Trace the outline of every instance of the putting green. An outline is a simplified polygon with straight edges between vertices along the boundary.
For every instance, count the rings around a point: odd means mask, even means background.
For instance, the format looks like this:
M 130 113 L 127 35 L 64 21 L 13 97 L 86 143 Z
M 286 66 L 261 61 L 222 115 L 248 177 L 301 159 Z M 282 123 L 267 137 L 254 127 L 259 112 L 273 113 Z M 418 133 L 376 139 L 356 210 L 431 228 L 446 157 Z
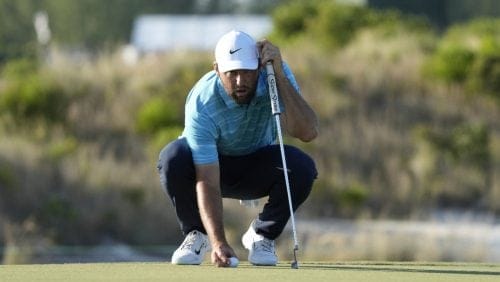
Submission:
M 500 264 L 446 263 L 347 262 L 306 262 L 300 263 L 300 270 L 290 269 L 290 264 L 282 263 L 275 267 L 255 267 L 243 261 L 238 268 L 216 268 L 209 264 L 204 264 L 200 266 L 178 266 L 167 263 L 102 263 L 68 264 L 8 265 L 0 266 L 0 281 L 16 282 L 21 281 L 115 281 L 190 281 L 230 281 L 234 282 L 243 281 L 284 281 L 288 282 L 303 281 L 393 281 L 397 282 L 406 281 L 500 281 Z

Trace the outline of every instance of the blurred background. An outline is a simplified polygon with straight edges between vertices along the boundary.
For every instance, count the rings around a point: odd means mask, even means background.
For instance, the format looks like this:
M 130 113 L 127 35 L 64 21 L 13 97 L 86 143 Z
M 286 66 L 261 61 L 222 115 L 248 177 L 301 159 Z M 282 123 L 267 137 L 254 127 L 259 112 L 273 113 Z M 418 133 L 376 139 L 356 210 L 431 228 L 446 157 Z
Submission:
M 299 146 L 314 157 L 320 174 L 310 197 L 296 214 L 300 248 L 298 260 L 364 260 L 500 262 L 500 1 L 490 0 L 360 0 L 356 1 L 222 0 L 0 0 L 0 261 L 5 264 L 105 261 L 167 261 L 182 239 L 172 206 L 158 182 L 156 163 L 159 150 L 182 132 L 184 100 L 192 85 L 212 67 L 213 48 L 218 37 L 233 28 L 243 29 L 258 39 L 266 37 L 278 45 L 295 74 L 303 94 L 320 116 L 320 138 L 307 145 L 287 138 L 286 142 Z M 227 235 L 241 258 L 247 257 L 238 240 L 265 200 L 256 208 L 245 208 L 234 200 L 224 200 Z M 287 228 L 277 243 L 281 260 L 290 259 L 293 241 Z

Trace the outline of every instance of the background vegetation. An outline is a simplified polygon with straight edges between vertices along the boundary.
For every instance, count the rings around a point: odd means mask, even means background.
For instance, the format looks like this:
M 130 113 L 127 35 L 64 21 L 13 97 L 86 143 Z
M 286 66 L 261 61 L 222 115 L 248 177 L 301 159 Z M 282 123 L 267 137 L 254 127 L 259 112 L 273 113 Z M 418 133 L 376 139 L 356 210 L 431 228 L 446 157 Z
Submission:
M 105 9 L 100 1 L 60 1 L 0 0 L 0 193 L 0 237 L 4 247 L 4 262 L 30 262 L 30 255 L 18 256 L 54 245 L 92 245 L 112 241 L 134 244 L 171 244 L 180 239 L 174 212 L 159 184 L 155 166 L 157 155 L 161 147 L 181 133 L 183 122 L 183 107 L 186 94 L 199 77 L 211 68 L 212 52 L 166 54 L 142 57 L 135 65 L 124 63 L 118 46 L 126 40 L 133 8 L 141 12 L 157 11 L 188 12 L 176 1 L 121 1 L 107 1 Z M 500 207 L 500 20 L 496 18 L 478 18 L 452 25 L 442 30 L 424 17 L 407 15 L 397 11 L 336 4 L 331 1 L 288 1 L 272 10 L 274 29 L 269 38 L 280 45 L 284 57 L 292 67 L 306 98 L 320 116 L 321 134 L 314 143 L 304 144 L 289 140 L 313 155 L 320 173 L 311 196 L 299 213 L 302 218 L 334 217 L 349 218 L 424 218 L 435 209 L 457 208 L 499 214 Z M 50 46 L 37 46 L 30 16 L 39 8 L 46 8 L 52 20 L 53 42 Z M 241 209 L 235 202 L 226 202 L 229 235 L 235 238 L 251 219 L 253 211 Z M 196 6 L 198 1 L 181 1 L 191 9 L 202 9 L 206 12 L 225 1 L 208 1 L 208 6 Z M 90 18 L 76 11 L 95 11 Z

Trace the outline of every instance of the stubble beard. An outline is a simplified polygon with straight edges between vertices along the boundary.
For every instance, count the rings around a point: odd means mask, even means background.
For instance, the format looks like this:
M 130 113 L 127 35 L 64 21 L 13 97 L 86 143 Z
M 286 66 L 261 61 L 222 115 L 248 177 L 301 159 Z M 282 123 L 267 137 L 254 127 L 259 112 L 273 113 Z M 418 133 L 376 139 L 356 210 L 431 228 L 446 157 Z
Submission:
M 238 95 L 238 91 L 233 91 L 230 96 L 236 103 L 240 105 L 249 104 L 254 97 L 255 95 L 256 87 L 252 87 L 254 88 L 247 88 L 246 91 L 245 95 Z

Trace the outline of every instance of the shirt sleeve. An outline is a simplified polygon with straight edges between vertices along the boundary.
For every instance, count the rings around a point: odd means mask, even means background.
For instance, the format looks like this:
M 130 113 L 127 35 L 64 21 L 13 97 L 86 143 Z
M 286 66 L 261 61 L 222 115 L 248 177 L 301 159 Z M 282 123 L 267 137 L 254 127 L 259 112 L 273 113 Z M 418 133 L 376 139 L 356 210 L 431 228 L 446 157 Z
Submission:
M 291 84 L 296 90 L 299 95 L 301 95 L 300 87 L 299 86 L 290 68 L 286 62 L 283 62 L 282 64 L 284 73 L 287 78 Z
M 216 142 L 217 136 L 217 130 L 214 123 L 204 111 L 191 110 L 186 116 L 184 132 L 184 135 L 192 152 L 193 160 L 194 164 L 205 164 L 216 163 L 218 160 L 218 155 Z

